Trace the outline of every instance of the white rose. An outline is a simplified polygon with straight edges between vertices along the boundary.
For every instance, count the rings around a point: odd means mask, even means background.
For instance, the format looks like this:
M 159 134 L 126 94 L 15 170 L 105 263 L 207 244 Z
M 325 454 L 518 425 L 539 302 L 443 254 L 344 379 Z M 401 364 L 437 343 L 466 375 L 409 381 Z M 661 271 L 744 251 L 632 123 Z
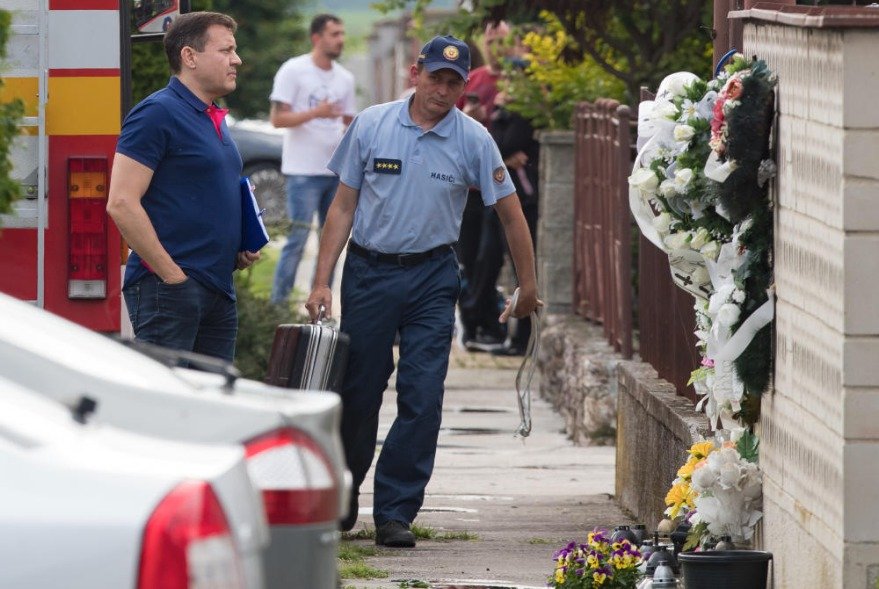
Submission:
M 675 188 L 678 193 L 682 194 L 686 193 L 688 187 L 694 176 L 694 174 L 692 170 L 688 168 L 684 168 L 676 171 L 674 180 L 675 184 Z
M 660 235 L 664 235 L 668 233 L 671 225 L 672 219 L 671 215 L 666 212 L 661 213 L 652 220 L 652 223 L 654 227 Z
M 702 492 L 712 487 L 717 480 L 717 473 L 712 469 L 703 464 L 692 472 L 691 482 L 692 486 L 697 492 Z
M 720 307 L 717 314 L 716 321 L 726 327 L 731 327 L 738 321 L 740 314 L 740 310 L 737 304 L 731 303 L 726 303 Z
M 667 178 L 659 184 L 659 191 L 664 197 L 669 198 L 675 196 L 677 192 L 674 181 L 674 180 Z
M 712 261 L 716 261 L 720 248 L 718 242 L 714 241 L 709 241 L 700 249 L 700 253 L 707 259 Z
M 688 234 L 685 232 L 676 232 L 669 235 L 663 240 L 664 244 L 672 251 L 683 249 L 686 245 Z
M 704 266 L 700 266 L 694 270 L 691 276 L 695 285 L 708 283 L 711 280 L 707 270 Z
M 678 111 L 674 104 L 670 102 L 665 101 L 656 103 L 650 118 L 657 119 L 676 119 L 678 115 Z
M 654 171 L 648 168 L 639 168 L 628 179 L 630 185 L 634 186 L 644 192 L 654 192 L 660 183 Z
M 674 129 L 674 139 L 679 142 L 690 141 L 695 133 L 695 129 L 689 125 L 683 124 L 681 125 L 677 125 Z
M 691 239 L 690 244 L 691 248 L 695 250 L 700 250 L 705 244 L 709 242 L 711 237 L 708 231 L 704 227 L 700 227 L 693 235 Z
M 729 489 L 737 486 L 741 478 L 741 472 L 739 467 L 737 464 L 729 462 L 722 465 L 718 478 L 721 487 Z
M 735 289 L 734 284 L 723 284 L 711 295 L 708 308 L 708 312 L 712 315 L 716 315 L 723 304 L 728 302 L 732 293 Z

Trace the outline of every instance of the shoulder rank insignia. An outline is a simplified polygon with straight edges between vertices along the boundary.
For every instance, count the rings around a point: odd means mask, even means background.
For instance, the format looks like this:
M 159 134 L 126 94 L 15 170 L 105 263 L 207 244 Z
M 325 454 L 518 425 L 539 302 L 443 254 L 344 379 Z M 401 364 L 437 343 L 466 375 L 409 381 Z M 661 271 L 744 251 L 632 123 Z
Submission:
M 374 158 L 373 161 L 373 172 L 383 174 L 387 174 L 400 175 L 402 170 L 402 161 L 398 159 Z

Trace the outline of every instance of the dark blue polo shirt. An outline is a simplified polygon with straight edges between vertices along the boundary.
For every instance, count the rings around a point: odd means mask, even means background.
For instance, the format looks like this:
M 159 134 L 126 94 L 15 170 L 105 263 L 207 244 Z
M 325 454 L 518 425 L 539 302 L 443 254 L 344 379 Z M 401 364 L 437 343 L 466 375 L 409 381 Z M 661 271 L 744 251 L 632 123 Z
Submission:
M 165 249 L 187 275 L 207 287 L 224 293 L 234 300 L 235 294 L 232 278 L 241 241 L 242 211 L 239 183 L 242 167 L 242 160 L 225 123 L 221 124 L 222 140 L 207 112 L 207 106 L 176 78 L 172 77 L 167 87 L 151 95 L 134 107 L 124 120 L 116 151 L 133 159 L 153 170 L 153 179 L 141 201 Z M 125 274 L 125 285 L 134 284 L 149 273 L 138 254 L 134 252 L 129 257 Z

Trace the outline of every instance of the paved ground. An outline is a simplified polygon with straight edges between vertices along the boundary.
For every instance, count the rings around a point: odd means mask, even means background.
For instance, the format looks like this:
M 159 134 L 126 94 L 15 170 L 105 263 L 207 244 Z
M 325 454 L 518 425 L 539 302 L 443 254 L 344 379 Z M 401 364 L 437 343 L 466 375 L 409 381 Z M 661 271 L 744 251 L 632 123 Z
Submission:
M 441 533 L 466 531 L 477 536 L 471 540 L 423 540 L 413 549 L 380 549 L 375 556 L 367 558 L 367 564 L 389 574 L 385 579 L 345 579 L 342 585 L 357 588 L 397 588 L 417 585 L 400 581 L 421 580 L 434 589 L 480 589 L 488 587 L 543 587 L 552 567 L 552 552 L 572 538 L 585 539 L 586 532 L 594 527 L 630 523 L 612 500 L 614 477 L 614 449 L 610 447 L 575 447 L 564 437 L 562 419 L 535 393 L 532 404 L 533 431 L 525 441 L 513 437 L 519 418 L 513 385 L 518 361 L 455 351 L 447 384 L 443 428 L 434 476 L 427 490 L 425 505 L 416 523 Z M 354 531 L 372 527 L 371 510 L 372 493 L 371 472 L 362 491 L 360 519 Z M 383 406 L 379 436 L 383 439 L 395 414 L 395 395 L 389 390 Z M 371 540 L 354 540 L 355 545 L 372 546 Z

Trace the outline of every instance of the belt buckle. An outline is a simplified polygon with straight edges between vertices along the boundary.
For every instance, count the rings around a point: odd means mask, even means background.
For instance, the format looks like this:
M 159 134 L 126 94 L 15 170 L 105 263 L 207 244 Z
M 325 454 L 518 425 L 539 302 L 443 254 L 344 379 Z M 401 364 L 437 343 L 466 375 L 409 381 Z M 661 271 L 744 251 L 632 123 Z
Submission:
M 411 253 L 409 254 L 398 254 L 396 257 L 396 261 L 398 266 L 405 267 L 407 266 L 406 260 L 420 255 L 421 254 L 415 253 Z

